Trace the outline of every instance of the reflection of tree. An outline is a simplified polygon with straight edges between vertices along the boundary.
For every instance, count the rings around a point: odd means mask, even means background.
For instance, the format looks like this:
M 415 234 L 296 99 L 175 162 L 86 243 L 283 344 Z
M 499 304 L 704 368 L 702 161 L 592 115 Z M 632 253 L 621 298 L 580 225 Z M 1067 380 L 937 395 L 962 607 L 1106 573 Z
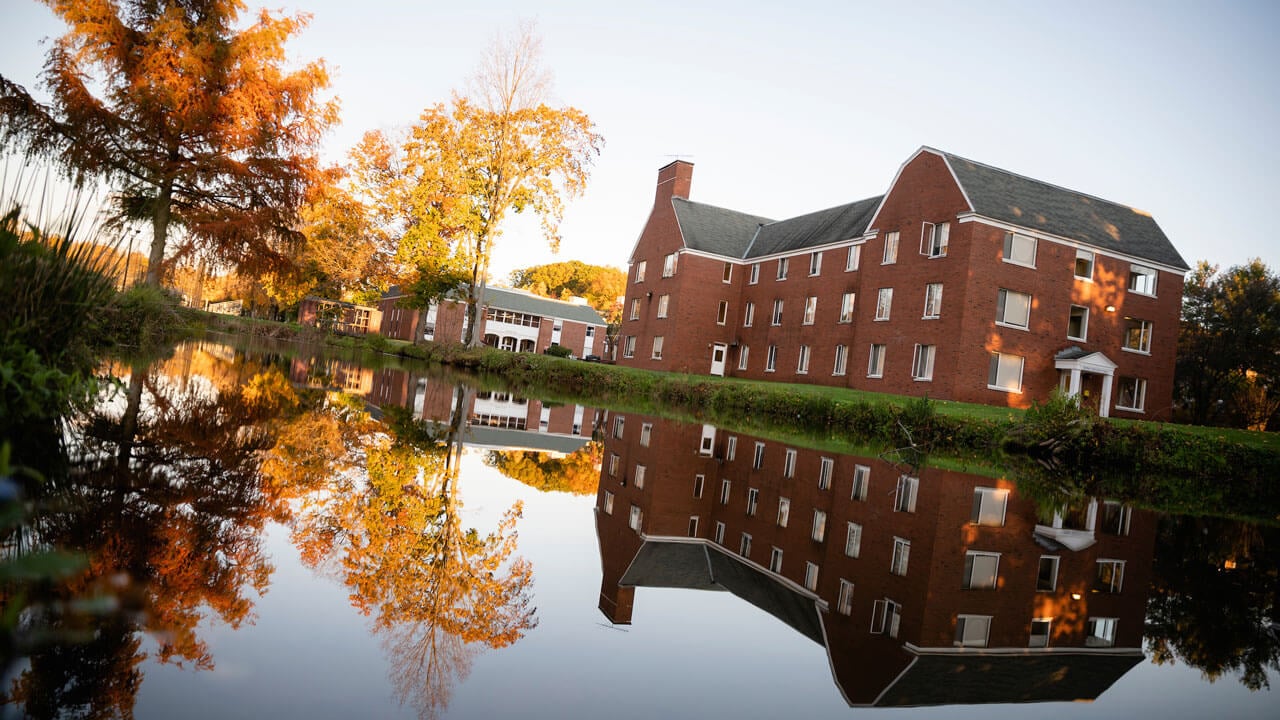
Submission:
M 129 382 L 122 414 L 98 412 L 80 422 L 73 447 L 77 455 L 69 473 L 51 477 L 45 492 L 56 510 L 34 517 L 29 531 L 39 544 L 79 551 L 90 559 L 87 571 L 55 589 L 36 622 L 64 638 L 77 632 L 85 642 L 52 644 L 32 652 L 29 667 L 15 680 L 10 692 L 30 716 L 130 717 L 141 674 L 137 667 L 145 657 L 136 633 L 146 630 L 159 640 L 158 660 L 212 669 L 214 658 L 196 632 L 200 620 L 210 613 L 234 628 L 252 617 L 252 604 L 244 590 L 265 591 L 271 569 L 261 548 L 264 521 L 281 513 L 281 503 L 259 476 L 257 454 L 273 443 L 271 428 L 279 411 L 298 402 L 279 370 L 259 370 L 242 386 L 215 388 L 198 381 L 181 382 L 135 368 Z M 86 598 L 109 597 L 118 611 L 80 611 Z
M 1253 690 L 1269 688 L 1267 672 L 1280 670 L 1280 609 L 1276 606 L 1280 555 L 1280 540 L 1275 529 L 1209 518 L 1171 517 L 1162 522 L 1154 567 L 1154 576 L 1145 632 L 1155 662 L 1161 664 L 1178 660 L 1198 669 L 1212 682 L 1226 673 L 1241 673 L 1240 682 Z
M 411 702 L 424 717 L 434 717 L 448 705 L 453 685 L 469 673 L 471 661 L 481 645 L 496 648 L 512 644 L 537 623 L 531 604 L 532 568 L 526 560 L 511 557 L 516 547 L 515 525 L 522 512 L 519 503 L 506 512 L 494 530 L 486 535 L 462 526 L 458 488 L 459 435 L 470 401 L 470 391 L 459 391 L 453 421 L 445 427 L 414 422 L 403 412 L 390 411 L 385 435 L 366 435 L 364 478 L 350 472 L 331 475 L 328 485 L 303 502 L 294 527 L 294 538 L 311 564 L 329 566 L 350 589 L 352 604 L 371 617 L 389 652 L 399 699 Z
M 578 495 L 593 495 L 597 492 L 602 458 L 602 443 L 590 442 L 574 453 L 562 456 L 556 456 L 549 453 L 517 450 L 503 451 L 490 451 L 485 458 L 485 464 L 495 468 L 504 475 L 541 491 L 554 491 L 567 492 Z

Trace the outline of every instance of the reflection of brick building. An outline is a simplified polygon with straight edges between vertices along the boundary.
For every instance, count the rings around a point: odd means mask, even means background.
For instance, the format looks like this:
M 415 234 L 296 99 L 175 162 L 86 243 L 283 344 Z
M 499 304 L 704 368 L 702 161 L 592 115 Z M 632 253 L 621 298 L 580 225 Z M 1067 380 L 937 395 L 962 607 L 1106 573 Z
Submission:
M 380 309 L 347 302 L 329 300 L 316 297 L 307 297 L 302 300 L 299 306 L 299 324 L 326 327 L 337 333 L 351 335 L 363 335 L 379 330 L 383 320 Z
M 524 291 L 490 286 L 484 293 L 485 312 L 482 333 L 485 344 L 507 350 L 523 352 L 542 352 L 555 343 L 568 348 L 578 357 L 603 354 L 606 323 L 598 313 L 583 302 L 569 302 L 545 298 Z M 423 323 L 424 339 L 459 343 L 464 333 L 466 303 L 448 300 L 432 304 L 425 312 L 399 306 L 405 297 L 401 288 L 392 288 L 378 304 L 383 318 L 381 332 L 384 336 L 411 341 L 419 322 Z
M 636 586 L 728 589 L 827 647 L 834 679 L 849 703 L 895 705 L 1093 698 L 1141 659 L 1142 628 L 1155 534 L 1155 517 L 1103 501 L 1038 524 L 1035 508 L 1005 481 L 929 468 L 914 474 L 881 459 L 831 454 L 647 417 L 615 415 L 605 423 L 605 452 L 597 504 L 597 524 L 603 566 L 600 608 L 614 623 L 630 623 Z
M 618 362 L 636 367 L 843 386 L 901 394 L 1024 407 L 1058 387 L 1083 397 L 1103 414 L 1164 418 L 1171 404 L 1174 355 L 1186 263 L 1150 216 L 1137 210 L 923 147 L 901 166 L 886 194 L 779 222 L 689 201 L 693 165 L 679 160 L 660 169 L 655 204 L 631 257 Z

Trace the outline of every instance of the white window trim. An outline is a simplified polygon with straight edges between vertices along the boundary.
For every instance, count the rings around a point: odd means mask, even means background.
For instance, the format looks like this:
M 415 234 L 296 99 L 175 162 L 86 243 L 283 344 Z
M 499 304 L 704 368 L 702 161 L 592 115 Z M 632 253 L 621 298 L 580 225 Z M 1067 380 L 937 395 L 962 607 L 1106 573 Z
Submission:
M 1083 342 L 1087 342 L 1088 329 L 1090 310 L 1087 306 L 1073 304 L 1069 306 L 1069 323 L 1067 339 Z M 1081 332 L 1079 336 L 1074 336 L 1070 334 L 1070 312 L 1076 308 L 1084 310 L 1081 327 Z
M 1021 262 L 1006 256 L 1003 250 L 1003 240 L 1002 243 L 1001 260 L 1006 263 L 1023 267 L 1035 269 L 1038 256 L 1038 245 L 1039 241 L 1037 237 L 1019 232 L 1008 231 L 1006 234 L 1012 238 L 1025 238 L 1032 243 L 1032 257 L 1030 263 Z M 1011 238 L 1010 243 L 1014 242 Z

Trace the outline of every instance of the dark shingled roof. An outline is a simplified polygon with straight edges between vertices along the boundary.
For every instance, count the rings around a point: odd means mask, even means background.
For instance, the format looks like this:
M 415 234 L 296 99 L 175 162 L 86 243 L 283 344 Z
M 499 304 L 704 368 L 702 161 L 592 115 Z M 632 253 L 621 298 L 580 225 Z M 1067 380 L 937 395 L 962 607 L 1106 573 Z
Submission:
M 748 258 L 760 257 L 857 238 L 863 235 L 882 198 L 878 196 L 764 225 L 744 256 Z
M 674 197 L 672 201 L 686 248 L 736 258 L 742 258 L 760 226 L 772 222 L 770 219 L 738 212 Z
M 977 653 L 952 653 L 940 655 L 922 655 L 875 703 L 879 706 L 912 706 L 1090 700 L 1097 698 L 1144 658 L 1140 652 L 1121 654 L 1083 654 L 1034 653 L 1006 655 Z
M 483 300 L 486 306 L 534 315 L 571 320 L 587 324 L 603 326 L 607 324 L 597 311 L 587 305 L 580 305 L 539 296 L 525 291 L 508 288 L 490 286 L 485 288 Z
M 944 156 L 977 214 L 1023 227 L 1074 240 L 1103 249 L 1121 253 L 1185 270 L 1190 268 L 1150 215 L 1126 206 L 1022 176 L 940 151 L 935 151 Z

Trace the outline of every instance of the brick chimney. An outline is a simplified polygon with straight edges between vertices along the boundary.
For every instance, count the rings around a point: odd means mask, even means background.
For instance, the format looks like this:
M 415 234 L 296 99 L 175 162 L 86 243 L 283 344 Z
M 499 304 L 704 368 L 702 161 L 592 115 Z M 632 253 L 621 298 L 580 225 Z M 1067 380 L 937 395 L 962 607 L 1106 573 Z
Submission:
M 676 160 L 659 169 L 655 200 L 655 204 L 667 203 L 673 196 L 688 199 L 691 187 L 693 164 L 682 160 Z

